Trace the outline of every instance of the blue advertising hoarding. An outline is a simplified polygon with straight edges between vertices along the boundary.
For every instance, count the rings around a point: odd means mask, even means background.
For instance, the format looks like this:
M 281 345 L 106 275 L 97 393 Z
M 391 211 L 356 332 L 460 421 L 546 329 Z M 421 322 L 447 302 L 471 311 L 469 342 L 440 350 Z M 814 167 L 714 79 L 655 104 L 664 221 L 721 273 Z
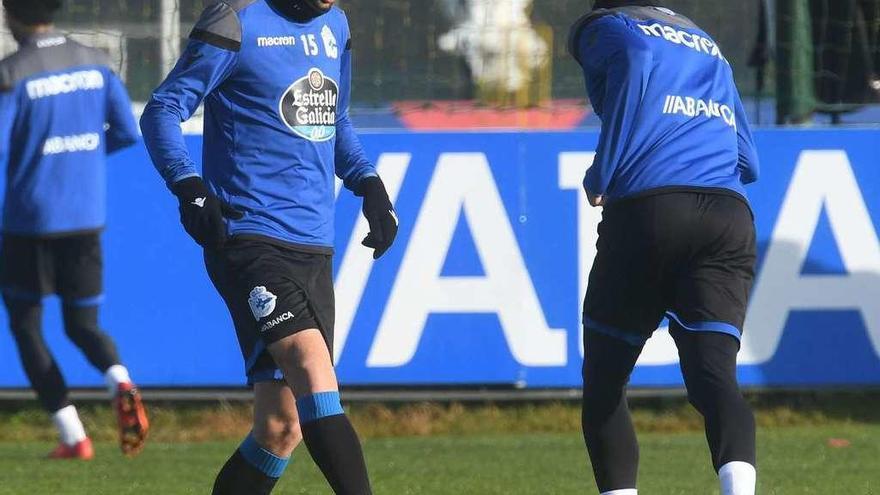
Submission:
M 396 246 L 376 264 L 360 242 L 367 231 L 358 200 L 345 190 L 338 194 L 336 275 L 337 299 L 336 356 L 341 380 L 348 385 L 432 386 L 497 384 L 524 387 L 579 387 L 582 349 L 579 307 L 592 260 L 601 211 L 587 206 L 579 185 L 599 135 L 593 131 L 548 133 L 365 133 L 363 143 L 378 166 L 400 215 L 401 229 Z M 763 179 L 749 190 L 756 216 L 760 248 L 759 268 L 740 358 L 740 379 L 747 387 L 880 385 L 880 247 L 877 236 L 880 213 L 880 130 L 769 130 L 756 133 L 763 166 Z M 142 145 L 112 157 L 109 172 L 109 220 L 105 236 L 107 297 L 102 316 L 103 326 L 113 335 L 136 381 L 147 386 L 242 386 L 243 366 L 228 314 L 205 274 L 200 252 L 178 225 L 176 203 L 155 173 Z M 633 377 L 633 387 L 664 387 L 681 385 L 674 345 L 663 328 L 649 342 Z M 73 386 L 98 386 L 102 378 L 63 336 L 57 301 L 46 304 L 45 335 Z M 27 387 L 10 334 L 0 330 L 0 387 Z M 193 154 L 200 154 L 201 137 L 188 138 Z M 8 327 L 3 313 L 0 328 Z

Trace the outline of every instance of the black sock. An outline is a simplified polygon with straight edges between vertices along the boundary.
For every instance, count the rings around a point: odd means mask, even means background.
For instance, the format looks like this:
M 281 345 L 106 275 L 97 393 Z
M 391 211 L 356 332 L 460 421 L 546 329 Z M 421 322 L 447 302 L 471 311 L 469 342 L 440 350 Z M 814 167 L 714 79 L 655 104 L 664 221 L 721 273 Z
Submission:
M 250 434 L 221 469 L 215 481 L 212 495 L 269 495 L 289 462 L 289 458 L 281 458 L 261 448 Z
M 360 442 L 354 429 L 342 409 L 338 392 L 322 392 L 297 400 L 297 405 L 303 438 L 312 457 L 337 495 L 371 495 L 371 490 L 365 462 Z

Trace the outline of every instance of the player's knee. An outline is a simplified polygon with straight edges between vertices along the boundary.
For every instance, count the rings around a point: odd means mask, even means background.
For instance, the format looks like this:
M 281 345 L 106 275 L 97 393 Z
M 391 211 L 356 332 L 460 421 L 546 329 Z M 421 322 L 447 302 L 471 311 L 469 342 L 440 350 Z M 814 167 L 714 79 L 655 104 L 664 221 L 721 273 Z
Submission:
M 291 359 L 281 367 L 287 372 L 293 372 L 296 382 L 304 382 L 308 384 L 323 383 L 329 378 L 333 376 L 332 367 L 324 356 L 309 354 L 291 357 Z
M 625 394 L 625 383 L 620 383 L 602 380 L 601 378 L 585 380 L 584 384 L 583 393 L 582 419 L 585 424 L 604 421 L 605 418 L 618 408 Z
M 31 334 L 40 330 L 41 322 L 41 306 L 34 304 L 27 304 L 23 303 L 6 301 L 6 305 L 11 329 L 14 334 Z
M 624 394 L 628 380 L 626 376 L 618 377 L 585 366 L 583 370 L 583 398 L 584 402 L 612 402 L 616 404 Z
M 741 392 L 735 382 L 704 379 L 688 384 L 688 400 L 696 409 L 704 415 L 713 415 L 723 411 L 728 411 L 744 409 L 749 409 L 747 404 Z
M 65 330 L 68 336 L 72 338 L 85 334 L 98 332 L 97 311 L 97 307 L 83 307 L 65 306 L 63 312 L 63 317 Z
M 284 457 L 288 456 L 299 444 L 302 440 L 302 435 L 299 423 L 295 415 L 270 415 L 257 421 L 253 430 L 253 434 L 258 443 L 268 450 L 279 456 Z

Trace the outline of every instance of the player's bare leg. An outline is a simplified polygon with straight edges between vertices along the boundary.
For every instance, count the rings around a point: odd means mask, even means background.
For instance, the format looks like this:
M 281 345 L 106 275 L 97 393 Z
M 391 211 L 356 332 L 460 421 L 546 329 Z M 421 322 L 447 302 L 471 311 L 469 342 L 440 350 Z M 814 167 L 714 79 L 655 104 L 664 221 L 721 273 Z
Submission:
M 255 384 L 254 423 L 252 434 L 257 443 L 262 447 L 279 457 L 283 458 L 290 457 L 302 440 L 302 434 L 300 428 L 294 395 L 290 387 L 284 381 L 269 381 Z
M 288 385 L 281 381 L 258 382 L 254 386 L 254 423 L 252 431 L 218 474 L 213 491 L 213 495 L 269 495 L 288 464 L 293 451 L 300 444 L 302 439 L 294 396 Z
M 359 439 L 341 406 L 336 376 L 327 342 L 319 330 L 311 329 L 296 333 L 269 346 L 269 352 L 282 370 L 296 397 L 296 402 L 303 438 L 311 455 L 336 493 L 343 495 L 369 495 L 371 491 L 364 458 Z

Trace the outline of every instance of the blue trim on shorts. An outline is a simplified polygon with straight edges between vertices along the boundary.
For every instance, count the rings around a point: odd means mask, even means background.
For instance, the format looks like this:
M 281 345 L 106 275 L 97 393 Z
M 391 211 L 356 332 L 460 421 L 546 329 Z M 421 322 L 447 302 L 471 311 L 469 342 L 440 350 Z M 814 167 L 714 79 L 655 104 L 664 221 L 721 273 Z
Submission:
M 248 382 L 247 380 L 248 385 L 253 385 L 257 383 L 276 381 L 285 381 L 283 374 L 280 369 L 276 368 L 271 369 L 265 368 L 267 369 L 256 370 L 249 372 L 247 376 Z
M 100 294 L 95 296 L 84 298 L 71 299 L 67 299 L 63 300 L 63 305 L 70 307 L 78 308 L 93 307 L 101 305 L 105 299 L 105 294 Z
M 245 371 L 248 385 L 253 385 L 257 383 L 284 380 L 283 374 L 279 368 L 270 368 L 254 369 L 259 357 L 266 349 L 266 345 L 262 339 L 258 339 L 250 356 L 245 363 Z
M 42 301 L 44 295 L 39 293 L 10 287 L 2 287 L 0 290 L 5 297 L 16 300 L 36 303 Z
M 709 321 L 686 323 L 677 315 L 673 312 L 667 310 L 667 315 L 686 330 L 694 332 L 713 332 L 727 334 L 737 339 L 738 341 L 741 340 L 741 331 L 736 327 L 728 323 L 723 322 Z
M 245 363 L 245 368 L 247 373 L 250 374 L 252 369 L 256 364 L 259 357 L 263 352 L 266 348 L 265 344 L 262 339 L 258 339 L 251 354 L 247 359 Z
M 333 391 L 328 392 L 321 392 L 310 395 L 297 400 L 296 404 L 301 424 L 305 424 L 319 420 L 323 418 L 344 414 L 339 392 Z
M 647 337 L 631 332 L 627 332 L 611 326 L 600 323 L 592 319 L 585 315 L 583 321 L 585 331 L 592 331 L 621 340 L 633 346 L 639 347 L 645 345 L 649 337 Z
M 239 450 L 246 461 L 270 478 L 280 478 L 290 461 L 290 457 L 280 457 L 267 450 L 260 446 L 254 438 L 251 431 L 240 446 Z

